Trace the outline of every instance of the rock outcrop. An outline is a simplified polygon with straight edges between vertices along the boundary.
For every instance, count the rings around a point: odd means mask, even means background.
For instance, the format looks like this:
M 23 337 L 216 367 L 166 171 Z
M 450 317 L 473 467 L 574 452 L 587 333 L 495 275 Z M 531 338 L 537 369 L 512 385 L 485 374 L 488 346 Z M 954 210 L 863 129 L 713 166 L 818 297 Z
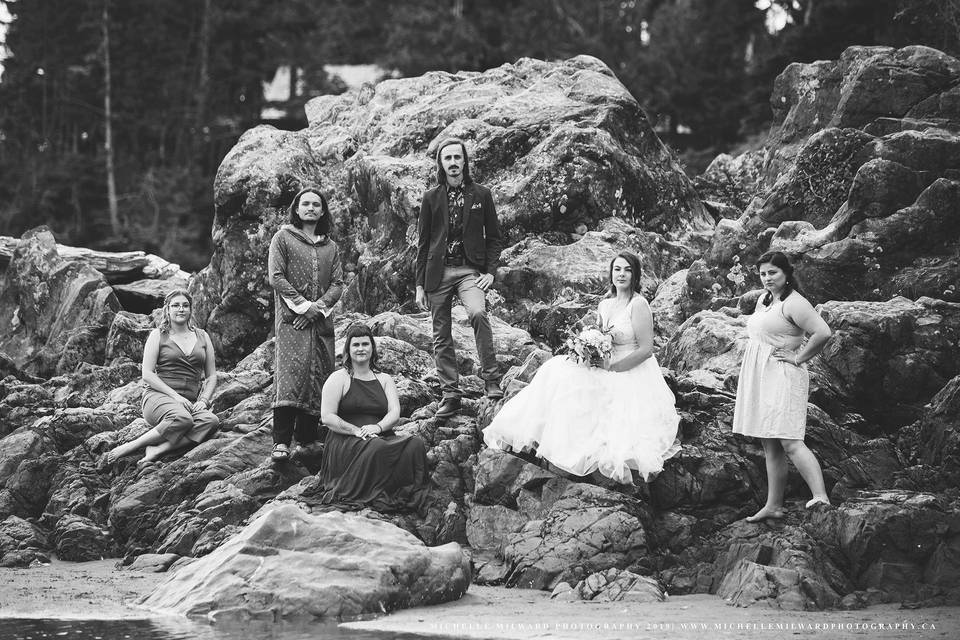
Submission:
M 42 376 L 71 372 L 81 363 L 103 364 L 106 332 L 119 307 L 117 298 L 100 273 L 86 264 L 64 260 L 59 256 L 52 232 L 42 227 L 26 233 L 14 250 L 12 260 L 4 273 L 0 294 L 0 326 L 5 328 L 0 337 L 0 348 L 24 371 Z
M 878 301 L 901 295 L 912 300 L 925 296 L 952 302 L 960 301 L 959 207 L 960 197 L 960 117 L 955 106 L 960 78 L 960 61 L 923 45 L 897 49 L 886 47 L 849 47 L 838 60 L 790 64 L 776 80 L 771 100 L 775 120 L 763 147 L 735 157 L 721 156 L 695 182 L 717 223 L 704 258 L 699 286 L 691 282 L 673 308 L 686 309 L 672 320 L 675 326 L 701 309 L 715 308 L 758 282 L 752 272 L 753 261 L 765 250 L 783 250 L 795 260 L 801 282 L 815 300 Z
M 272 299 L 264 275 L 267 244 L 285 215 L 284 208 L 302 183 L 319 183 L 328 195 L 346 269 L 355 275 L 343 301 L 347 308 L 373 313 L 412 303 L 416 218 L 422 193 L 435 182 L 436 168 L 432 158 L 438 140 L 456 135 L 470 142 L 472 175 L 492 189 L 507 243 L 536 243 L 506 253 L 503 284 L 496 285 L 514 305 L 518 299 L 551 303 L 564 285 L 594 289 L 617 244 L 642 249 L 650 260 L 664 260 L 646 275 L 651 289 L 691 252 L 672 243 L 711 231 L 713 223 L 679 166 L 651 129 L 637 102 L 604 64 L 592 57 L 580 56 L 557 64 L 526 59 L 481 73 L 428 73 L 422 77 L 382 81 L 371 91 L 316 98 L 307 104 L 308 129 L 290 133 L 263 126 L 246 132 L 221 165 L 215 184 L 214 255 L 209 266 L 191 283 L 203 324 L 215 336 L 226 360 L 236 360 L 262 342 L 269 331 Z M 614 240 L 582 234 L 600 229 L 600 221 L 612 216 L 628 224 L 631 237 Z M 582 274 L 564 273 L 574 266 L 564 258 L 589 254 L 589 263 L 576 265 Z M 529 291 L 524 285 L 533 274 L 543 285 Z
M 572 587 L 566 583 L 559 583 L 550 596 L 555 599 L 568 600 L 584 600 L 602 602 L 624 601 L 633 603 L 646 602 L 661 602 L 668 598 L 656 580 L 627 571 L 615 569 L 609 569 L 605 571 L 592 574 Z
M 310 516 L 291 504 L 266 508 L 243 530 L 211 554 L 180 569 L 141 603 L 148 608 L 213 619 L 238 618 L 264 618 L 271 620 L 308 617 L 339 621 L 364 615 L 456 600 L 467 591 L 471 576 L 469 560 L 455 543 L 429 549 L 412 535 L 392 525 L 350 514 L 332 513 Z
M 451 542 L 470 548 L 476 582 L 553 590 L 559 599 L 657 600 L 665 593 L 715 593 L 738 605 L 792 609 L 855 608 L 878 602 L 960 602 L 957 423 L 960 373 L 958 161 L 957 60 L 926 48 L 856 47 L 837 60 L 788 67 L 774 89 L 776 120 L 765 151 L 718 159 L 693 188 L 643 119 L 636 103 L 601 63 L 585 56 L 554 64 L 525 60 L 483 73 L 431 74 L 308 103 L 309 128 L 298 133 L 257 126 L 225 158 L 216 181 L 215 254 L 209 267 L 190 280 L 199 321 L 211 331 L 222 364 L 213 405 L 222 427 L 208 442 L 141 468 L 132 457 L 98 471 L 99 454 L 144 432 L 138 359 L 157 312 L 129 307 L 140 292 L 154 302 L 167 284 L 122 282 L 91 262 L 67 257 L 44 228 L 30 232 L 10 249 L 0 307 L 0 565 L 25 567 L 54 555 L 80 560 L 119 554 L 129 568 L 175 572 L 148 605 L 197 614 L 341 617 L 458 597 L 472 578 L 461 553 Z M 618 485 L 598 475 L 571 477 L 532 455 L 485 450 L 480 432 L 502 406 L 484 397 L 469 323 L 461 308 L 452 313 L 465 405 L 455 419 L 435 419 L 440 384 L 433 369 L 430 319 L 409 304 L 417 203 L 436 170 L 429 156 L 447 134 L 466 137 L 475 152 L 471 169 L 493 189 L 509 243 L 495 289 L 488 297 L 506 397 L 517 395 L 577 322 L 592 322 L 612 255 L 625 248 L 642 254 L 641 284 L 654 312 L 656 353 L 681 414 L 681 450 L 649 484 Z M 394 377 L 401 399 L 400 432 L 420 435 L 426 445 L 431 487 L 420 513 L 333 513 L 317 501 L 319 449 L 280 467 L 268 463 L 274 352 L 271 299 L 264 275 L 265 250 L 290 198 L 303 182 L 319 182 L 329 197 L 350 282 L 337 316 L 337 336 L 350 321 L 366 321 L 377 337 L 383 370 Z M 794 469 L 787 476 L 787 518 L 750 525 L 741 520 L 765 501 L 765 468 L 760 443 L 730 433 L 747 319 L 757 300 L 752 260 L 771 246 L 791 253 L 834 337 L 812 363 L 806 441 L 819 458 L 834 507 L 804 510 L 807 487 Z M 342 579 L 344 569 L 375 571 L 365 587 Z M 374 537 L 406 550 L 392 560 Z M 328 582 L 301 581 L 311 566 Z

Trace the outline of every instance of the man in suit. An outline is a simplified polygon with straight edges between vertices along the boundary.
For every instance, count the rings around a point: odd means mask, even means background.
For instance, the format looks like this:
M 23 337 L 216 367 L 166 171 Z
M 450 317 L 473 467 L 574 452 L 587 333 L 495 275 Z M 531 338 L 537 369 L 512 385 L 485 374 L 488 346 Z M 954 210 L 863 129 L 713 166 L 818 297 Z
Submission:
M 438 185 L 424 193 L 418 223 L 418 242 L 416 262 L 416 303 L 424 310 L 430 309 L 433 325 L 435 362 L 442 385 L 443 398 L 436 416 L 442 418 L 454 415 L 460 408 L 461 398 L 455 349 L 451 331 L 451 311 L 453 296 L 457 295 L 465 308 L 474 332 L 487 397 L 502 398 L 499 372 L 495 356 L 490 323 L 486 312 L 485 293 L 493 282 L 503 245 L 496 212 L 490 190 L 470 179 L 468 152 L 460 139 L 447 139 L 438 144 L 436 156 Z

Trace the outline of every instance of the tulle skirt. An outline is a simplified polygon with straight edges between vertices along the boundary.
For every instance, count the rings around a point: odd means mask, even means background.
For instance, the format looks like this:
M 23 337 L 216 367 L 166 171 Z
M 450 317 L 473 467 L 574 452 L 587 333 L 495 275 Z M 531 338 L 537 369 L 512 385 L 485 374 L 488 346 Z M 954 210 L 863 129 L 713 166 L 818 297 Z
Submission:
M 678 451 L 677 431 L 679 422 L 674 396 L 665 382 L 654 356 L 625 373 L 581 366 L 564 356 L 556 356 L 542 365 L 529 385 L 508 400 L 483 433 L 486 444 L 492 448 L 535 449 L 537 454 L 557 467 L 575 475 L 584 476 L 598 470 L 604 475 L 622 483 L 632 483 L 631 470 L 637 470 L 646 482 L 663 469 L 663 462 Z

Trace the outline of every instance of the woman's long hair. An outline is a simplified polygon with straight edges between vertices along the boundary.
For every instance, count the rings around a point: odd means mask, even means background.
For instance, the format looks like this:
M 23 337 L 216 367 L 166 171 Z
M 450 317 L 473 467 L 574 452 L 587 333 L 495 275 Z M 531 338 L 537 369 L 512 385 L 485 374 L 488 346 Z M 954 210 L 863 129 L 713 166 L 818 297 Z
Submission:
M 631 289 L 636 293 L 642 293 L 640 285 L 641 269 L 640 261 L 637 255 L 626 250 L 620 252 L 610 261 L 608 271 L 608 278 L 610 295 L 615 296 L 617 292 L 613 282 L 612 271 L 615 262 L 617 258 L 621 258 L 628 262 L 631 268 Z
M 441 162 L 441 151 L 447 146 L 459 144 L 461 148 L 463 156 L 463 185 L 470 185 L 473 181 L 470 172 L 468 152 L 464 142 L 458 138 L 450 138 L 442 140 L 436 149 L 436 154 L 435 158 L 437 167 L 437 180 L 439 185 L 446 185 L 446 174 Z
M 358 322 L 349 326 L 346 333 L 343 349 L 342 362 L 343 366 L 352 376 L 353 372 L 353 364 L 350 355 L 350 348 L 352 339 L 359 337 L 369 337 L 371 344 L 371 348 L 370 367 L 372 371 L 378 371 L 377 365 L 378 357 L 376 342 L 372 331 L 368 325 Z
M 763 264 L 769 263 L 783 271 L 786 276 L 786 283 L 780 295 L 780 300 L 784 301 L 794 290 L 801 295 L 804 295 L 800 287 L 794 274 L 794 268 L 785 254 L 778 251 L 773 251 L 762 254 L 755 263 L 757 270 Z M 766 291 L 763 300 L 764 306 L 768 306 L 774 300 L 771 291 Z
M 298 209 L 301 197 L 307 193 L 312 193 L 320 197 L 323 215 L 317 222 L 315 233 L 318 235 L 324 235 L 329 234 L 331 226 L 331 218 L 327 200 L 318 187 L 312 186 L 308 186 L 301 189 L 294 197 L 288 208 L 289 218 L 289 223 L 299 229 L 303 229 L 303 221 L 298 214 Z
M 195 326 L 193 318 L 193 300 L 190 294 L 184 289 L 176 289 L 165 295 L 162 311 L 162 315 L 158 322 L 158 327 L 162 333 L 169 333 L 171 327 L 170 312 L 170 304 L 173 299 L 179 297 L 185 297 L 190 305 L 190 313 L 188 318 L 187 325 L 190 330 L 195 330 Z

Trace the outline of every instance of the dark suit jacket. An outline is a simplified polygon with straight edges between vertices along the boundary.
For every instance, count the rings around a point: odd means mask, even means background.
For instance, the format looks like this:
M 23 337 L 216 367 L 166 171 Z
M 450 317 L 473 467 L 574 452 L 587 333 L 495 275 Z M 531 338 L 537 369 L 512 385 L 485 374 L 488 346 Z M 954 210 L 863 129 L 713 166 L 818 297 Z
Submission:
M 503 242 L 491 193 L 489 189 L 477 183 L 472 183 L 464 186 L 463 246 L 466 259 L 483 273 L 495 274 L 503 247 Z M 438 287 L 443 274 L 449 218 L 445 185 L 439 185 L 424 193 L 418 221 L 418 242 L 415 271 L 416 285 L 430 291 Z

